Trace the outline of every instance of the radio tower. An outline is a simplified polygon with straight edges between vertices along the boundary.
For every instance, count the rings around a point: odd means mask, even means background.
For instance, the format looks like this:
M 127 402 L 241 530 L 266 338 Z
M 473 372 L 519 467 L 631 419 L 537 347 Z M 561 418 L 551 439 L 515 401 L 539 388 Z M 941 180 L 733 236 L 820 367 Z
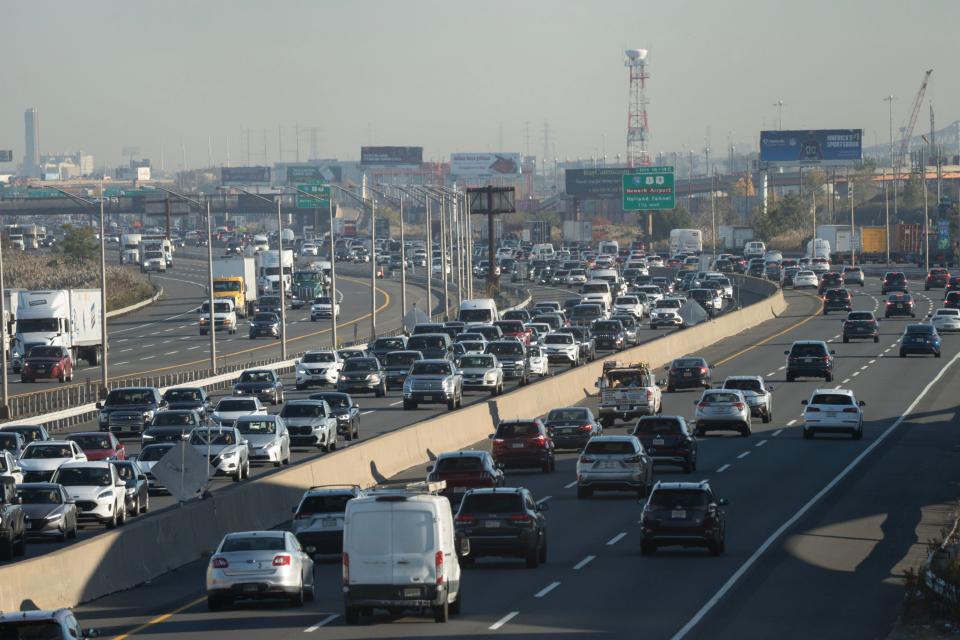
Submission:
M 645 95 L 645 82 L 649 77 L 647 70 L 647 57 L 648 51 L 644 49 L 627 49 L 625 53 L 626 59 L 623 64 L 629 69 L 629 97 L 627 135 L 627 161 L 628 167 L 651 164 L 648 148 L 649 129 L 646 108 L 648 101 Z

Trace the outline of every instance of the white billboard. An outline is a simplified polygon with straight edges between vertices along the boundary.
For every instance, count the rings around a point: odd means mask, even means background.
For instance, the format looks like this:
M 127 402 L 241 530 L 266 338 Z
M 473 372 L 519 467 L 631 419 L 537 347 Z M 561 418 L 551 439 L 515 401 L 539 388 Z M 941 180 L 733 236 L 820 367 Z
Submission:
M 458 177 L 463 178 L 512 177 L 521 175 L 521 154 L 512 152 L 484 153 L 452 153 L 450 157 L 451 174 Z

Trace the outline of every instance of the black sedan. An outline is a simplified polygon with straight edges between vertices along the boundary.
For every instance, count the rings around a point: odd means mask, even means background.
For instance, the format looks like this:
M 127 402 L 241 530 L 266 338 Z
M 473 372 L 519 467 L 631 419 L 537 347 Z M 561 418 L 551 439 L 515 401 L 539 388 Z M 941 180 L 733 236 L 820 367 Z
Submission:
M 685 357 L 676 359 L 670 365 L 664 366 L 667 373 L 667 391 L 671 392 L 677 389 L 692 388 L 710 388 L 712 380 L 712 373 L 710 365 L 701 357 Z
M 359 432 L 359 423 L 360 407 L 349 394 L 340 392 L 322 392 L 309 395 L 309 399 L 326 401 L 331 410 L 331 414 L 337 418 L 337 433 L 344 436 L 353 435 L 354 439 Z
M 233 395 L 238 396 L 254 396 L 265 402 L 269 401 L 272 406 L 284 402 L 284 392 L 283 383 L 280 377 L 275 371 L 267 369 L 254 369 L 244 371 L 234 384 Z
M 859 311 L 855 312 L 850 312 L 847 317 L 843 322 L 843 333 L 842 338 L 844 343 L 848 343 L 851 339 L 873 339 L 874 343 L 879 342 L 879 332 L 877 320 L 872 312 L 866 311 Z
M 602 427 L 588 407 L 565 407 L 551 410 L 544 420 L 544 424 L 551 436 L 554 443 L 555 449 L 567 449 L 582 450 L 591 437 L 602 434 Z
M 261 336 L 272 337 L 280 340 L 280 318 L 276 313 L 268 312 L 259 312 L 254 315 L 249 324 L 249 338 L 254 339 Z
M 904 316 L 915 317 L 914 300 L 912 296 L 908 293 L 895 293 L 890 295 L 886 302 L 884 315 L 886 319 L 892 316 Z

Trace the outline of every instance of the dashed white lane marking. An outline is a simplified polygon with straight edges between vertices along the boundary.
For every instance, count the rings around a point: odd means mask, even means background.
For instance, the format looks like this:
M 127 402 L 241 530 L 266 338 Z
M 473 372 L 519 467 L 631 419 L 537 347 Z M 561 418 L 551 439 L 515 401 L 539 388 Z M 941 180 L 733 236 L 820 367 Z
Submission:
M 833 336 L 833 339 L 839 339 L 841 336 L 841 334 L 836 334 L 838 335 Z
M 588 564 L 597 557 L 593 555 L 588 555 L 582 560 L 573 567 L 573 570 L 579 570 Z
M 189 348 L 186 350 L 192 350 L 200 348 L 200 345 L 196 345 L 198 346 L 187 347 Z
M 797 419 L 793 419 L 786 423 L 786 426 L 793 426 L 797 421 Z
M 768 441 L 766 440 L 762 440 L 756 444 L 755 447 L 760 447 L 765 445 Z
M 127 338 L 123 338 L 115 340 L 115 342 L 119 343 L 124 342 L 128 340 Z
M 548 495 L 536 501 L 536 504 L 539 505 L 543 504 L 550 500 L 553 496 Z
M 786 368 L 785 364 L 784 366 L 781 366 L 777 369 L 781 371 L 785 369 Z
M 129 363 L 128 361 L 125 361 L 121 362 L 113 362 L 109 364 L 112 366 L 118 366 L 125 365 Z
M 167 328 L 169 329 L 165 329 L 164 332 L 171 332 L 175 330 L 175 328 Z
M 499 620 L 489 627 L 489 630 L 497 630 L 499 629 L 512 619 L 520 613 L 517 611 L 512 611 Z
M 766 373 L 767 377 L 768 377 L 772 376 L 776 374 L 776 371 L 772 371 L 767 374 Z
M 860 367 L 861 372 L 862 371 L 865 370 L 870 366 L 868 365 L 864 365 Z
M 374 410 L 368 410 L 366 411 L 360 412 L 359 416 L 360 415 L 366 415 L 374 412 Z
M 141 358 L 141 360 L 146 360 L 155 358 L 157 356 L 150 355 L 152 356 L 146 356 Z
M 876 363 L 876 359 L 873 359 L 869 360 L 868 364 L 872 364 Z
M 173 339 L 169 339 L 162 341 L 161 344 L 167 344 L 173 341 Z
M 577 481 L 573 481 L 564 486 L 565 489 L 568 489 L 574 487 L 577 483 Z
M 128 352 L 133 350 L 133 348 L 127 348 L 125 349 L 119 350 L 119 354 L 120 353 Z
M 832 338 L 826 341 L 827 343 L 831 343 L 835 340 Z
M 606 542 L 606 546 L 612 546 L 616 544 L 628 534 L 625 532 L 621 532 Z
M 780 430 L 777 430 L 771 434 L 773 438 L 774 437 L 778 436 L 782 433 L 783 429 L 778 429 Z M 796 421 L 791 421 L 794 422 Z
M 304 630 L 305 633 L 311 633 L 322 627 L 326 626 L 328 624 L 339 617 L 339 614 L 331 614 L 316 624 L 305 629 Z
M 561 584 L 558 580 L 550 584 L 534 595 L 535 598 L 541 598 L 545 596 Z
M 847 378 L 842 381 L 842 384 L 845 384 L 849 382 L 850 380 L 850 378 Z
M 183 329 L 188 328 L 189 325 L 181 325 L 176 328 L 178 329 Z
M 402 404 L 402 402 L 404 401 L 401 400 L 397 401 L 392 403 L 391 402 L 389 406 L 396 406 Z
M 859 371 L 852 373 L 852 377 L 855 377 L 860 375 L 860 371 Z
M 741 459 L 746 457 L 746 456 L 750 455 L 751 452 L 749 451 L 745 451 L 737 456 L 737 459 Z
M 731 467 L 731 465 L 729 464 L 724 464 L 719 468 L 717 469 L 717 473 L 721 473 Z
M 174 355 L 178 353 L 178 351 L 172 351 L 164 354 L 166 356 Z

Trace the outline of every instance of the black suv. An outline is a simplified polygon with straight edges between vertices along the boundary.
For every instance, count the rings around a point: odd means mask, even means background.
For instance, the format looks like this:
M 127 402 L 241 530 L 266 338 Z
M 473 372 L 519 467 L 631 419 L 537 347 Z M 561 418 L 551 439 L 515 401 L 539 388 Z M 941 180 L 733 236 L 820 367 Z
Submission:
M 642 529 L 641 555 L 650 555 L 662 546 L 705 547 L 716 557 L 725 551 L 725 512 L 721 507 L 727 504 L 726 499 L 716 497 L 707 480 L 697 483 L 657 483 L 643 510 L 641 521 Z
M 823 377 L 826 382 L 831 382 L 833 378 L 833 368 L 835 351 L 830 350 L 825 342 L 813 340 L 803 340 L 793 342 L 790 350 L 783 352 L 787 356 L 786 371 L 786 381 L 791 382 L 800 377 Z
M 168 403 L 167 409 L 174 410 L 196 410 L 202 418 L 206 419 L 207 416 L 213 412 L 213 406 L 205 389 L 201 387 L 175 387 L 167 390 L 163 395 L 163 399 Z
M 848 290 L 841 288 L 833 288 L 826 290 L 823 303 L 823 315 L 828 315 L 830 311 L 852 311 L 852 296 Z
M 260 336 L 266 336 L 280 339 L 281 336 L 280 319 L 276 313 L 260 311 L 254 315 L 249 324 L 249 338 L 254 339 Z
M 235 382 L 233 388 L 233 396 L 251 396 L 259 398 L 263 402 L 269 402 L 273 405 L 284 403 L 284 387 L 281 378 L 275 371 L 268 369 L 250 369 L 242 372 Z
M 842 288 L 844 285 L 844 279 L 843 275 L 837 272 L 828 272 L 821 275 L 818 290 L 818 294 L 823 295 L 830 289 Z
M 872 312 L 864 311 L 858 311 L 856 312 L 850 312 L 844 321 L 842 338 L 844 343 L 848 343 L 852 339 L 865 339 L 872 338 L 875 343 L 879 341 L 879 332 L 877 320 Z
M 905 316 L 916 317 L 914 306 L 914 299 L 909 293 L 895 293 L 890 295 L 885 305 L 884 317 L 888 318 L 892 316 Z
M 597 347 L 602 349 L 619 351 L 624 349 L 626 345 L 626 337 L 623 325 L 619 320 L 595 320 L 592 325 L 592 330 Z
M 884 275 L 880 294 L 885 295 L 889 292 L 908 292 L 908 282 L 905 274 L 901 272 L 889 272 Z
M 105 401 L 96 403 L 96 407 L 99 411 L 99 431 L 109 431 L 115 433 L 128 433 L 139 434 L 152 423 L 153 418 L 158 411 L 167 407 L 166 401 L 162 398 L 158 389 L 154 387 L 125 387 L 111 390 Z
M 23 556 L 26 552 L 26 524 L 25 515 L 16 491 L 16 485 L 13 477 L 5 476 L 0 478 L 0 560 L 12 560 L 15 556 Z
M 697 439 L 690 431 L 684 418 L 680 416 L 664 416 L 644 416 L 639 419 L 632 432 L 641 442 L 648 455 L 652 458 L 655 465 L 680 465 L 686 473 L 692 473 L 697 467 L 698 446 Z
M 527 568 L 534 568 L 547 560 L 547 526 L 543 512 L 547 510 L 547 503 L 537 504 L 528 490 L 524 488 L 483 488 L 466 491 L 455 518 L 456 532 L 466 536 L 470 542 L 470 554 L 463 559 L 468 564 L 472 563 L 474 558 L 484 556 L 509 556 L 525 558 Z

